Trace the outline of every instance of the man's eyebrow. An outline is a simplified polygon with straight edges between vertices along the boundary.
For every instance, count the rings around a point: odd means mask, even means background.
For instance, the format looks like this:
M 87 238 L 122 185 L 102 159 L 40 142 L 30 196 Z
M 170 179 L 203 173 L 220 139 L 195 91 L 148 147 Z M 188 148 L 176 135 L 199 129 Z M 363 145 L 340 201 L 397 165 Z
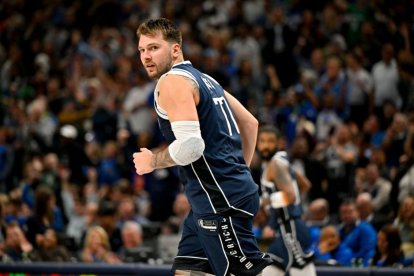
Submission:
M 141 46 L 138 46 L 138 48 L 147 48 L 153 46 L 158 46 L 161 44 L 154 42 L 152 43 L 148 43 L 150 44 L 145 45 L 145 47 Z

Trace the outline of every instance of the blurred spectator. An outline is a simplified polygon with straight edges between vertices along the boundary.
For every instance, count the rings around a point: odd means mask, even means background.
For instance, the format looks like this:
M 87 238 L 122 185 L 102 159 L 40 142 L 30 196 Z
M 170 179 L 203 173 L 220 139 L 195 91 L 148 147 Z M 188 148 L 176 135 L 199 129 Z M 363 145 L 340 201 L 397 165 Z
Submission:
M 310 204 L 307 202 L 317 198 L 326 197 L 327 181 L 326 170 L 324 165 L 321 161 L 314 158 L 311 153 L 312 153 L 311 146 L 309 140 L 303 135 L 296 137 L 291 147 L 290 159 L 295 169 L 308 178 L 312 184 L 309 190 L 304 196 L 303 201 L 305 205 Z
M 370 194 L 372 198 L 372 206 L 375 212 L 381 213 L 385 215 L 389 214 L 390 210 L 390 202 L 391 182 L 381 177 L 377 164 L 371 163 L 367 165 L 365 170 L 364 175 L 361 180 L 356 180 L 355 186 L 357 194 L 364 192 L 366 192 Z
M 313 249 L 315 253 L 315 259 L 316 263 L 321 263 L 325 265 L 330 265 L 351 266 L 351 261 L 353 257 L 352 251 L 348 248 L 346 244 L 341 243 L 340 236 L 337 229 L 332 225 L 325 225 L 321 230 L 319 242 Z
M 152 123 L 154 119 L 152 115 L 152 104 L 150 100 L 154 87 L 154 83 L 147 78 L 146 75 L 139 71 L 134 78 L 134 85 L 127 93 L 124 100 L 122 107 L 122 112 L 119 118 L 119 128 L 124 129 L 131 131 L 131 135 L 139 135 L 143 132 L 147 132 L 151 131 L 152 127 Z
M 372 195 L 366 192 L 363 192 L 358 195 L 357 196 L 355 201 L 356 203 L 356 207 L 359 213 L 361 220 L 364 220 L 369 223 L 374 227 L 376 231 L 378 231 L 387 223 L 391 222 L 390 217 L 383 213 L 374 211 Z
M 298 55 L 300 61 L 304 61 L 309 60 L 311 56 L 312 50 L 319 46 L 323 45 L 325 41 L 322 33 L 319 29 L 319 22 L 316 20 L 315 15 L 311 10 L 305 9 L 302 14 L 302 21 L 297 28 L 297 39 L 294 51 L 296 55 Z
M 31 254 L 33 254 L 33 247 L 31 243 L 27 240 L 20 226 L 16 223 L 11 223 L 6 226 L 5 238 L 5 242 L 3 250 L 4 254 L 3 258 L 3 262 L 17 262 L 21 261 L 28 262 L 30 261 Z
M 262 62 L 260 52 L 260 48 L 259 44 L 252 36 L 251 26 L 244 22 L 240 22 L 236 27 L 234 36 L 230 42 L 228 47 L 232 52 L 234 68 L 238 68 L 242 67 L 243 61 L 248 61 L 251 65 L 253 73 L 255 77 L 260 77 L 262 70 Z
M 385 100 L 392 99 L 395 103 L 399 109 L 402 105 L 401 98 L 398 89 L 399 75 L 396 61 L 394 58 L 394 48 L 391 43 L 387 43 L 382 46 L 382 50 L 381 54 L 382 56 L 381 60 L 374 64 L 372 69 L 372 73 L 374 84 L 374 103 L 375 109 L 376 114 L 381 115 L 380 109 L 381 111 Z
M 9 130 L 4 127 L 0 127 L 0 192 L 7 193 L 11 191 L 11 190 L 15 188 L 15 183 L 13 183 L 13 168 L 15 153 L 8 140 L 9 136 Z
M 407 116 L 401 113 L 397 113 L 393 116 L 391 125 L 387 128 L 384 139 L 382 145 L 387 157 L 387 164 L 390 168 L 392 170 L 391 175 L 392 179 L 395 175 L 395 171 L 399 164 L 400 158 L 404 152 L 404 142 L 407 136 Z
M 381 228 L 377 236 L 377 247 L 376 252 L 372 260 L 371 265 L 379 267 L 385 267 L 389 266 L 396 267 L 402 267 L 404 256 L 401 250 L 401 240 L 398 229 L 392 225 L 388 224 Z
M 332 95 L 334 99 L 334 108 L 338 115 L 342 118 L 344 117 L 346 106 L 347 93 L 346 84 L 346 75 L 342 68 L 341 62 L 338 57 L 332 56 L 327 60 L 326 65 L 326 71 L 319 79 L 315 86 L 314 91 L 315 95 L 321 100 L 324 95 Z
M 277 117 L 277 122 L 280 126 L 281 131 L 285 134 L 288 142 L 288 146 L 290 147 L 293 140 L 296 136 L 300 134 L 298 130 L 300 125 L 307 121 L 315 122 L 316 120 L 317 112 L 311 101 L 309 99 L 306 94 L 306 88 L 300 83 L 295 85 L 288 88 L 286 94 L 286 102 L 285 106 L 281 108 Z
M 64 212 L 65 212 L 62 200 L 61 192 L 62 190 L 59 167 L 59 160 L 57 154 L 53 153 L 47 153 L 43 158 L 43 170 L 40 179 L 41 185 L 47 186 L 54 193 L 54 197 L 56 201 L 56 205 Z
M 108 96 L 104 99 L 102 99 L 97 108 L 94 112 L 92 116 L 92 128 L 94 136 L 98 143 L 103 144 L 109 141 L 115 141 L 116 139 L 117 128 L 118 118 L 118 112 L 117 101 L 114 96 Z
M 400 81 L 399 90 L 402 96 L 402 101 L 403 105 L 402 110 L 406 112 L 413 112 L 414 110 L 414 63 L 412 62 L 405 62 L 400 64 Z
M 32 141 L 37 144 L 37 150 L 40 152 L 45 152 L 50 149 L 53 145 L 53 139 L 55 132 L 58 128 L 58 122 L 56 117 L 52 113 L 48 111 L 47 98 L 43 96 L 39 96 L 34 100 L 27 106 L 27 113 L 29 121 L 27 125 L 28 129 L 27 129 L 29 137 L 31 137 Z
M 375 114 L 370 114 L 364 122 L 361 129 L 363 133 L 366 144 L 367 143 L 374 148 L 379 148 L 382 144 L 384 137 L 385 133 L 384 131 L 380 129 L 380 124 L 378 118 Z
M 363 123 L 367 117 L 369 113 L 373 111 L 373 107 L 371 106 L 372 100 L 372 96 L 373 82 L 370 74 L 367 70 L 363 68 L 361 62 L 361 58 L 357 54 L 353 52 L 349 52 L 346 56 L 346 61 L 347 67 L 346 72 L 348 80 L 347 87 L 348 91 L 347 94 L 347 102 L 349 105 L 349 116 L 347 116 L 348 119 L 356 123 L 361 130 Z
M 28 214 L 30 213 L 30 209 L 26 207 L 19 197 L 7 197 L 6 201 L 4 203 L 3 218 L 5 223 L 10 223 L 15 222 L 19 224 L 19 226 L 25 229 L 27 220 L 28 218 Z M 28 211 L 26 210 L 29 209 Z
M 68 182 L 83 186 L 87 181 L 87 177 L 85 172 L 87 168 L 93 165 L 83 149 L 82 143 L 78 142 L 79 137 L 78 131 L 75 126 L 71 125 L 65 125 L 60 128 L 58 141 L 56 147 L 56 151 L 58 155 L 60 162 L 62 166 L 68 168 L 70 172 L 70 178 Z
M 352 182 L 354 172 L 354 168 L 358 154 L 358 150 L 352 139 L 350 127 L 346 125 L 342 125 L 336 129 L 333 135 L 329 138 L 327 147 L 323 152 L 323 157 L 322 161 L 324 162 L 327 172 L 328 185 L 327 192 L 327 200 L 329 201 L 331 212 L 337 212 L 340 201 L 350 195 L 354 186 Z
M 161 230 L 162 234 L 166 235 L 171 234 L 176 234 L 180 233 L 183 226 L 183 223 L 188 214 L 190 210 L 190 206 L 187 198 L 185 194 L 183 193 L 179 193 L 176 197 L 174 202 L 173 209 L 174 215 L 168 218 L 168 219 L 162 226 Z
M 117 255 L 113 253 L 111 249 L 108 236 L 106 232 L 102 227 L 98 226 L 93 226 L 87 230 L 84 245 L 80 255 L 80 260 L 84 262 L 104 263 L 108 263 L 112 264 L 121 262 Z
M 342 124 L 342 119 L 340 118 L 335 110 L 334 101 L 334 95 L 330 94 L 323 95 L 321 100 L 322 104 L 322 108 L 318 113 L 316 120 L 316 139 L 320 142 L 324 142 L 328 139 L 332 132 Z
M 133 221 L 141 225 L 148 225 L 150 222 L 146 217 L 141 215 L 139 212 L 138 208 L 133 198 L 129 196 L 125 197 L 119 202 L 118 207 L 118 221 L 119 227 L 121 227 L 122 228 L 124 223 L 128 221 Z
M 341 239 L 341 243 L 348 247 L 352 250 L 352 257 L 356 259 L 361 259 L 363 266 L 368 266 L 370 259 L 374 256 L 376 243 L 376 236 L 377 234 L 375 230 L 368 222 L 361 220 L 354 201 L 350 200 L 346 200 L 341 203 L 340 210 L 339 214 L 341 223 L 339 227 L 339 231 Z
M 67 249 L 59 244 L 59 239 L 57 233 L 52 229 L 47 229 L 45 233 L 38 239 L 38 248 L 31 257 L 32 262 L 33 261 L 56 262 L 67 262 L 71 260 L 71 255 Z
M 74 239 L 76 246 L 81 246 L 82 236 L 85 231 L 91 226 L 96 224 L 96 220 L 98 208 L 98 205 L 94 202 L 86 202 L 85 198 L 80 195 L 78 187 L 73 185 L 73 186 L 65 185 L 62 194 L 63 201 L 65 208 L 66 214 L 68 218 L 68 222 L 66 226 L 65 233 L 70 237 Z
M 401 178 L 396 177 L 396 180 L 398 180 L 398 201 L 401 202 L 403 198 L 409 195 L 414 195 L 414 162 L 413 164 L 414 158 L 414 132 L 410 131 L 404 145 L 405 149 L 405 157 L 408 159 L 404 162 L 402 162 L 405 168 L 405 169 L 401 174 Z
M 128 221 L 123 224 L 122 230 L 122 238 L 123 244 L 117 254 L 123 262 L 131 263 L 142 262 L 148 262 L 149 259 L 154 257 L 155 254 L 154 249 L 143 245 L 144 240 L 142 227 L 137 223 L 132 221 Z
M 286 22 L 284 7 L 278 6 L 270 10 L 269 21 L 269 26 L 265 31 L 266 43 L 264 47 L 264 62 L 268 64 L 273 64 L 280 78 L 283 89 L 290 86 L 298 79 L 297 65 L 294 59 L 293 53 L 294 45 L 296 40 L 294 32 Z
M 263 125 L 275 125 L 276 123 L 276 119 L 278 111 L 278 108 L 276 104 L 277 102 L 277 92 L 271 89 L 269 89 L 264 92 L 263 99 L 263 105 L 257 109 L 257 120 L 258 118 L 260 124 Z
M 371 154 L 370 161 L 368 162 L 374 163 L 376 164 L 380 172 L 380 176 L 385 179 L 390 180 L 390 172 L 388 167 L 386 164 L 386 158 L 384 150 L 380 147 L 376 148 L 377 147 L 373 147 L 371 150 Z M 390 201 L 391 199 L 391 194 L 390 196 Z
M 43 186 L 39 186 L 35 192 L 35 203 L 33 215 L 27 219 L 27 229 L 26 234 L 29 241 L 37 248 L 39 237 L 45 233 L 47 229 L 51 228 L 58 232 L 62 232 L 64 229 L 64 224 L 62 212 L 56 205 L 53 193 L 49 188 Z
M 100 187 L 107 186 L 112 187 L 117 181 L 121 179 L 121 172 L 119 162 L 117 157 L 118 157 L 119 150 L 117 146 L 116 142 L 112 141 L 106 141 L 103 146 L 103 153 L 102 158 L 99 163 L 97 168 L 98 178 L 98 186 Z
M 329 205 L 327 200 L 323 198 L 318 198 L 311 201 L 310 205 L 305 217 L 305 221 L 310 233 L 311 241 L 311 246 L 316 246 L 319 242 L 321 231 L 321 229 L 329 224 L 335 223 L 331 219 L 329 213 Z
M 103 228 L 106 234 L 109 238 L 110 247 L 114 252 L 118 251 L 122 244 L 121 231 L 117 224 L 118 217 L 117 216 L 117 210 L 115 204 L 109 201 L 102 200 L 98 205 L 97 220 L 97 225 Z
M 406 196 L 402 201 L 396 218 L 393 224 L 398 228 L 402 244 L 401 243 L 401 248 L 403 252 L 406 259 L 414 260 L 414 198 L 411 196 Z

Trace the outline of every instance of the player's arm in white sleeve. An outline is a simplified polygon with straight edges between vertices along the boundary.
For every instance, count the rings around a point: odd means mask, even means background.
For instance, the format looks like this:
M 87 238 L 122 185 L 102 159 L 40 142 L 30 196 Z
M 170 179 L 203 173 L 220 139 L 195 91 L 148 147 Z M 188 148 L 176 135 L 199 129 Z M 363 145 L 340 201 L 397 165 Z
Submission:
M 258 129 L 258 121 L 240 102 L 229 93 L 225 90 L 225 96 L 228 102 L 233 113 L 238 127 L 240 132 L 242 143 L 243 156 L 246 163 L 249 167 L 255 151 Z
M 159 90 L 158 103 L 160 107 L 166 111 L 174 133 L 176 140 L 167 147 L 155 153 L 145 148 L 140 148 L 141 152 L 134 153 L 134 162 L 136 170 L 138 174 L 143 174 L 151 172 L 155 169 L 164 168 L 179 165 L 187 165 L 197 160 L 202 156 L 205 146 L 204 141 L 201 136 L 201 132 L 196 107 L 199 101 L 198 85 L 193 81 L 180 75 L 166 75 L 160 79 L 158 84 Z

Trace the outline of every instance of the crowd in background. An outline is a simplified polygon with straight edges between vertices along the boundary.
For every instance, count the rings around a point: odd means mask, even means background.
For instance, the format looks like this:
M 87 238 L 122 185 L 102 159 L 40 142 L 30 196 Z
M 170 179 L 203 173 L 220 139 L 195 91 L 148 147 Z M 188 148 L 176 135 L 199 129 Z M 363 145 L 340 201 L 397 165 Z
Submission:
M 0 257 L 2 261 L 73 261 L 117 263 L 157 258 L 152 240 L 178 234 L 189 205 L 182 191 L 182 184 L 176 168 L 162 169 L 143 176 L 136 175 L 132 162 L 132 153 L 142 147 L 155 148 L 164 146 L 153 109 L 153 81 L 149 79 L 139 61 L 136 30 L 141 21 L 151 17 L 166 17 L 173 20 L 182 30 L 184 56 L 197 68 L 213 77 L 246 106 L 263 125 L 275 125 L 284 135 L 278 149 L 288 151 L 293 165 L 310 179 L 313 187 L 304 195 L 306 218 L 314 242 L 312 246 L 319 261 L 335 260 L 340 265 L 353 265 L 360 259 L 362 265 L 392 266 L 397 264 L 411 266 L 414 254 L 414 6 L 410 0 L 317 0 L 313 1 L 285 0 L 217 0 L 195 1 L 163 0 L 74 0 L 8 0 L 0 2 L 0 228 Z M 257 220 L 257 238 L 263 239 L 261 230 L 267 221 L 260 215 Z M 356 227 L 359 231 L 351 242 L 341 243 Z M 261 157 L 257 156 L 251 167 L 254 174 L 258 169 Z M 367 243 L 364 234 L 374 238 Z

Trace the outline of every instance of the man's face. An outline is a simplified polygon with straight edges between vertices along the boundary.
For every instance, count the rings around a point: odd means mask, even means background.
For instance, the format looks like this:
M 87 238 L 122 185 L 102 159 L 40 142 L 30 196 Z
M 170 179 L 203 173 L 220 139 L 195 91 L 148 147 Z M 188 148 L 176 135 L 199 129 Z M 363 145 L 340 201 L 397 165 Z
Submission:
M 140 234 L 132 229 L 124 229 L 122 232 L 122 237 L 123 243 L 126 248 L 135 248 L 140 246 L 142 242 L 142 237 L 139 235 Z
M 163 39 L 163 36 L 161 32 L 157 32 L 157 34 L 153 36 L 149 36 L 141 35 L 139 39 L 139 43 L 138 48 L 140 54 L 140 58 L 142 63 L 146 70 L 150 78 L 155 79 L 159 79 L 162 75 L 170 70 L 173 64 L 173 55 L 172 57 L 174 43 L 172 44 Z
M 268 132 L 263 132 L 259 134 L 257 143 L 257 147 L 259 154 L 263 159 L 267 161 L 271 159 L 276 152 L 278 147 L 278 141 L 277 137 L 274 133 Z
M 355 206 L 350 204 L 345 204 L 340 207 L 340 218 L 343 223 L 347 225 L 351 225 L 355 223 L 357 221 L 358 217 L 357 211 Z

